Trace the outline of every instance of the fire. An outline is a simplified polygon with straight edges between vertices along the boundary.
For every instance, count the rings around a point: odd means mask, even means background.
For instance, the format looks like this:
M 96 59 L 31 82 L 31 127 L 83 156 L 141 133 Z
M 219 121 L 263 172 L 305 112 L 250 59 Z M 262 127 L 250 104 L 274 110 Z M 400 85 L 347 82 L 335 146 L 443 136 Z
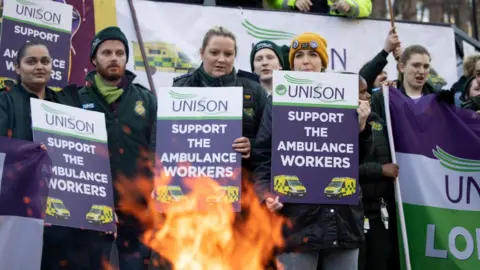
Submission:
M 275 266 L 274 253 L 276 249 L 283 247 L 282 227 L 285 223 L 284 219 L 278 215 L 270 213 L 266 208 L 257 198 L 251 184 L 245 180 L 241 192 L 241 213 L 235 213 L 234 208 L 230 202 L 207 202 L 206 197 L 211 196 L 212 190 L 218 190 L 219 184 L 212 179 L 206 178 L 186 179 L 184 183 L 191 191 L 181 199 L 165 206 L 163 214 L 158 212 L 158 201 L 152 198 L 152 184 L 143 180 L 133 182 L 121 181 L 117 188 L 122 197 L 120 206 L 123 210 L 136 216 L 146 228 L 141 240 L 149 247 L 171 263 L 173 269 L 198 270 L 231 270 L 244 269 L 253 270 L 280 269 L 279 265 Z M 170 181 L 169 177 L 162 176 L 155 179 L 155 186 L 167 185 Z M 148 214 L 145 214 L 145 205 L 140 204 L 139 195 L 148 200 L 147 207 Z M 158 267 L 158 262 L 154 261 L 153 265 Z

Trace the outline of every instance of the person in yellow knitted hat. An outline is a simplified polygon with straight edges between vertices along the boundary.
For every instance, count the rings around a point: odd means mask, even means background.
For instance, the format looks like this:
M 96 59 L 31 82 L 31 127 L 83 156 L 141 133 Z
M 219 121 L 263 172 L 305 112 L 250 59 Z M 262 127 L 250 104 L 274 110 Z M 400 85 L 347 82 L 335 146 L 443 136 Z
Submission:
M 289 61 L 291 70 L 300 71 L 307 71 L 322 72 L 327 68 L 329 59 L 327 49 L 327 41 L 320 35 L 315 33 L 307 32 L 295 37 L 292 41 L 290 48 L 289 55 Z

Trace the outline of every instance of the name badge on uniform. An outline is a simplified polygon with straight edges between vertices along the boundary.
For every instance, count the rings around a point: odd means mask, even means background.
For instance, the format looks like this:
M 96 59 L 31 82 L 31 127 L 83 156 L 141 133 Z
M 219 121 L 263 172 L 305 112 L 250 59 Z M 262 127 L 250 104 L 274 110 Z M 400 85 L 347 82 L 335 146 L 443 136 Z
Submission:
M 83 109 L 93 109 L 95 108 L 95 104 L 93 103 L 86 103 L 88 104 L 84 104 L 82 105 Z

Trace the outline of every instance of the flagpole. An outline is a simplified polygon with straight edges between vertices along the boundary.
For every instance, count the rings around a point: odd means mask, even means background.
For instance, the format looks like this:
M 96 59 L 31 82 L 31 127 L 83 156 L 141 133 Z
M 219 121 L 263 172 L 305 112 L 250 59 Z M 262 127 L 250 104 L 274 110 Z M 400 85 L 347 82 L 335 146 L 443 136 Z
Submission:
M 403 206 L 403 201 L 401 193 L 400 184 L 398 176 L 395 180 L 395 195 L 397 204 L 398 214 L 400 221 L 401 233 L 405 258 L 406 269 L 411 270 L 411 263 L 409 253 L 409 249 L 408 238 L 406 229 L 406 225 Z M 389 102 L 390 98 L 389 93 L 389 86 L 383 86 L 384 105 L 385 109 L 386 120 L 388 136 L 389 144 L 391 155 L 392 163 L 397 164 L 395 148 L 392 129 L 390 109 L 390 104 Z
M 130 8 L 132 19 L 134 26 L 136 34 L 137 39 L 139 44 L 140 50 L 143 60 L 143 62 L 147 76 L 148 82 L 149 82 L 150 90 L 156 95 L 155 85 L 154 84 L 152 74 L 148 62 L 145 50 L 143 39 L 140 30 L 135 8 L 132 0 L 128 0 L 128 3 Z

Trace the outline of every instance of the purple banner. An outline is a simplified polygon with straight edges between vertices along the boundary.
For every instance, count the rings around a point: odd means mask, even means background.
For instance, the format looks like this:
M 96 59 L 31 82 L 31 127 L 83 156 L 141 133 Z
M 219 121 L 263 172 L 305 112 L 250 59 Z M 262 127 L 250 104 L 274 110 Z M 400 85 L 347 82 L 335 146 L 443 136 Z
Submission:
M 36 142 L 40 142 L 46 145 L 53 164 L 51 177 L 48 184 L 49 194 L 47 202 L 45 222 L 56 225 L 93 230 L 112 232 L 116 230 L 113 202 L 113 190 L 107 144 L 58 134 L 50 133 L 34 129 L 33 135 Z
M 46 44 L 52 58 L 52 73 L 48 86 L 56 90 L 63 88 L 68 84 L 68 78 L 70 54 L 70 45 L 71 33 L 66 31 L 57 30 L 53 28 L 42 27 L 37 24 L 15 19 L 4 14 L 2 25 L 2 36 L 0 46 L 0 80 L 2 83 L 6 80 L 11 80 L 15 81 L 17 78 L 17 74 L 15 71 L 15 63 L 19 47 L 29 41 L 40 41 Z M 27 10 L 27 8 L 23 9 L 20 7 L 16 10 Z
M 276 105 L 274 102 L 273 111 L 272 154 L 272 181 L 271 190 L 280 197 L 280 201 L 290 203 L 341 204 L 358 204 L 359 197 L 358 176 L 358 119 L 355 109 L 349 109 Z
M 46 200 L 48 192 L 46 181 L 50 176 L 51 161 L 46 151 L 40 148 L 40 144 L 8 138 L 9 137 L 0 137 L 0 216 L 13 216 L 28 217 L 42 219 L 44 214 Z
M 394 88 L 390 88 L 390 105 L 392 128 L 394 130 L 401 130 L 401 132 L 393 132 L 396 152 L 419 154 L 431 158 L 437 158 L 432 150 L 437 148 L 440 144 L 442 150 L 448 153 L 461 154 L 463 158 L 474 159 L 478 159 L 479 150 L 471 145 L 480 145 L 480 114 L 473 111 L 459 108 L 444 103 L 436 102 L 436 95 L 428 95 L 417 101 L 413 100 Z M 432 115 L 441 120 L 442 121 L 432 121 Z M 422 140 L 421 138 L 435 138 L 435 140 Z M 418 132 L 422 134 L 422 137 L 417 136 Z
M 163 132 L 157 132 L 157 159 L 156 176 L 170 178 L 169 183 L 160 183 L 156 188 L 155 198 L 158 202 L 159 210 L 164 211 L 168 204 L 182 200 L 194 187 L 205 190 L 195 190 L 196 195 L 200 193 L 206 195 L 199 199 L 199 211 L 217 203 L 231 203 L 236 212 L 240 211 L 241 183 L 241 155 L 233 151 L 232 146 L 234 140 L 242 136 L 242 120 L 238 120 L 158 120 L 157 129 Z M 214 187 L 208 184 L 202 185 L 202 181 L 214 180 L 218 185 Z

